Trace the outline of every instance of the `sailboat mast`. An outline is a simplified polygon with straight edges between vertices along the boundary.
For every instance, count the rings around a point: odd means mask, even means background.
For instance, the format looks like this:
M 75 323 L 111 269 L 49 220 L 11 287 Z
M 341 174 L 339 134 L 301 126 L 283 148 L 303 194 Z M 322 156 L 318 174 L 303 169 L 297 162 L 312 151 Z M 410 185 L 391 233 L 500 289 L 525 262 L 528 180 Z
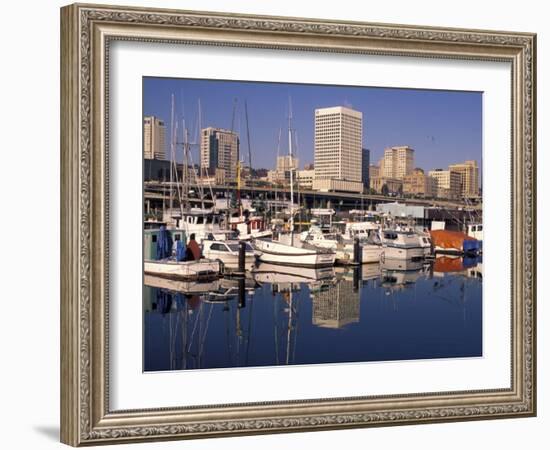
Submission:
M 289 101 L 289 107 L 288 128 L 289 150 L 289 158 L 290 180 L 290 212 L 289 229 L 291 233 L 294 231 L 294 204 L 293 175 L 293 166 L 292 159 L 293 161 L 292 144 L 292 130 L 291 126 L 292 114 L 292 108 L 290 98 Z
M 170 196 L 169 205 L 170 217 L 172 216 L 173 204 L 173 173 L 175 161 L 175 129 L 174 120 L 175 110 L 175 106 L 174 93 L 171 96 L 171 143 L 170 166 Z
M 247 103 L 246 99 L 244 104 L 245 108 L 246 130 L 247 136 L 248 158 L 249 170 L 249 174 L 250 188 L 252 191 L 252 156 L 251 151 L 250 132 L 249 125 L 248 112 Z

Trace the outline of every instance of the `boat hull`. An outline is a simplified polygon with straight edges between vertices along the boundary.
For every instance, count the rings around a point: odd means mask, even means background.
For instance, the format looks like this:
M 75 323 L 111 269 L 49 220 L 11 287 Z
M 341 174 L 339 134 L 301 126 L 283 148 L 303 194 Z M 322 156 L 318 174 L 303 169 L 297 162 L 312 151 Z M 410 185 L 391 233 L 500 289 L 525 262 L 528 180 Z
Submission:
M 385 246 L 383 259 L 385 260 L 389 259 L 408 260 L 422 259 L 425 255 L 423 247 L 407 247 L 389 246 Z
M 259 259 L 262 262 L 281 265 L 299 267 L 326 267 L 334 265 L 335 259 L 335 253 L 331 252 L 324 252 L 303 248 L 296 247 L 276 242 L 268 241 L 255 241 L 255 247 L 260 252 Z
M 384 250 L 381 246 L 377 245 L 361 244 L 361 262 L 362 264 L 379 262 L 384 252 Z M 336 262 L 343 264 L 350 264 L 354 263 L 353 245 L 347 246 L 341 250 L 337 250 L 336 255 Z
M 221 263 L 217 261 L 206 259 L 195 261 L 178 262 L 170 260 L 144 260 L 144 270 L 145 274 L 177 279 L 184 280 L 201 280 L 214 279 L 220 276 L 221 270 Z

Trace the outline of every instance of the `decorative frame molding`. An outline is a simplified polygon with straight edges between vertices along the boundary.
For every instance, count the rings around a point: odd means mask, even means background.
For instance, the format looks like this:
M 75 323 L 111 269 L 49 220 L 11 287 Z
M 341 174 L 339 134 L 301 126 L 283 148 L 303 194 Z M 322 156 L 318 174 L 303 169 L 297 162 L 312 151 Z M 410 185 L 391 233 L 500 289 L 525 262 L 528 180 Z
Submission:
M 529 416 L 536 415 L 536 188 L 535 145 L 536 35 L 532 34 L 335 21 L 75 4 L 61 9 L 61 394 L 61 441 L 74 446 L 148 440 L 191 438 L 435 422 Z M 282 49 L 442 58 L 507 61 L 512 65 L 512 318 L 512 384 L 510 389 L 315 400 L 132 411 L 110 411 L 108 394 L 108 169 L 108 72 L 109 44 L 114 40 L 125 40 Z

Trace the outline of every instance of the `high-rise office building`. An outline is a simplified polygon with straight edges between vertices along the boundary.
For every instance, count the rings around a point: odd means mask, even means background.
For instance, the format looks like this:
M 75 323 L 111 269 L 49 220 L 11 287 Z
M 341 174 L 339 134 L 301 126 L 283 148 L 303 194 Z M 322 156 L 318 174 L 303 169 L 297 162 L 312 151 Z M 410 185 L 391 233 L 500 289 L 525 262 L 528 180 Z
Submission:
M 236 182 L 236 171 L 239 154 L 239 139 L 236 133 L 229 130 L 211 127 L 201 129 L 200 159 L 201 161 L 201 169 L 205 169 L 207 173 L 214 174 L 216 169 L 224 169 L 225 173 L 225 178 L 227 182 Z
M 470 198 L 479 196 L 479 169 L 476 160 L 468 160 L 463 163 L 449 165 L 449 169 L 460 174 L 461 180 L 461 196 Z
M 143 138 L 144 144 L 144 159 L 165 159 L 165 126 L 163 121 L 154 116 L 146 116 L 144 119 Z
M 370 150 L 363 147 L 362 152 L 362 181 L 365 188 L 368 189 L 370 185 Z
M 315 159 L 314 163 L 315 171 L 314 189 L 322 189 L 333 190 L 333 186 L 345 184 L 344 189 L 361 192 L 363 188 L 362 179 L 362 113 L 346 107 L 338 106 L 334 107 L 315 109 Z M 340 183 L 331 183 L 338 180 Z
M 380 164 L 381 172 L 383 177 L 398 179 L 402 179 L 413 171 L 414 167 L 414 149 L 407 146 L 398 146 L 396 147 L 389 147 L 384 150 L 384 156 Z
M 435 180 L 437 191 L 436 196 L 440 198 L 457 199 L 461 198 L 461 177 L 459 173 L 449 170 L 436 169 L 436 170 L 429 171 L 429 176 Z

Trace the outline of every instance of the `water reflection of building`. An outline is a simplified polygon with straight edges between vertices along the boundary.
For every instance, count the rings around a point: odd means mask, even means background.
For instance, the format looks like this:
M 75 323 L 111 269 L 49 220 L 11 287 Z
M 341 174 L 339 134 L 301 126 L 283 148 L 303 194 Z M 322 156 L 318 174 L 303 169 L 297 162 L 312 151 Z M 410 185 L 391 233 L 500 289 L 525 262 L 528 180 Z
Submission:
M 360 291 L 353 288 L 353 280 L 345 279 L 335 283 L 325 284 L 311 292 L 312 304 L 312 323 L 317 326 L 328 328 L 341 328 L 349 324 L 359 322 L 360 314 Z

